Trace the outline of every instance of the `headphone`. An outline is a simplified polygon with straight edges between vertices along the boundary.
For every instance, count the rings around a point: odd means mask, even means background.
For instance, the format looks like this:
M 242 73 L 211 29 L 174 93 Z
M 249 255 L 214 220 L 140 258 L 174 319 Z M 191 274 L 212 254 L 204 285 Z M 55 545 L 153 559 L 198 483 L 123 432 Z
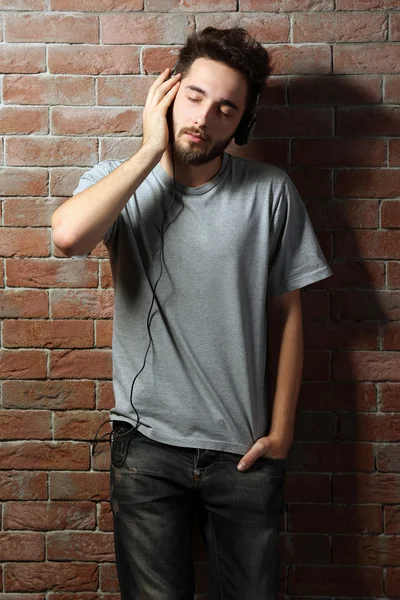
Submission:
M 171 155 L 173 174 L 173 191 L 171 201 L 167 209 L 164 214 L 161 226 L 161 240 L 160 261 L 161 269 L 160 274 L 154 286 L 152 284 L 147 271 L 143 265 L 148 281 L 153 293 L 152 301 L 150 307 L 147 318 L 147 328 L 149 335 L 150 341 L 145 354 L 142 367 L 132 381 L 130 393 L 130 403 L 137 416 L 136 426 L 132 425 L 128 430 L 118 431 L 118 429 L 114 429 L 110 432 L 103 435 L 99 438 L 97 437 L 102 427 L 112 420 L 108 420 L 102 423 L 96 432 L 92 446 L 92 455 L 94 455 L 97 444 L 106 438 L 113 445 L 112 458 L 113 465 L 120 468 L 125 462 L 131 440 L 140 425 L 140 416 L 133 403 L 132 398 L 134 384 L 136 380 L 145 367 L 147 355 L 153 342 L 150 330 L 150 326 L 152 317 L 151 313 L 156 295 L 155 294 L 158 283 L 161 278 L 163 270 L 164 252 L 164 226 L 165 218 L 171 207 L 174 201 L 176 193 L 176 182 L 174 157 L 172 149 L 172 141 L 170 136 Z M 237 145 L 245 145 L 248 141 L 249 136 L 256 119 L 256 111 L 260 94 L 258 93 L 255 99 L 251 104 L 249 109 L 245 112 L 234 134 L 234 140 Z M 177 71 L 178 60 L 173 67 L 170 74 L 171 78 Z M 133 227 L 129 218 L 132 229 L 132 234 L 134 235 Z M 118 434 L 118 440 L 115 438 Z

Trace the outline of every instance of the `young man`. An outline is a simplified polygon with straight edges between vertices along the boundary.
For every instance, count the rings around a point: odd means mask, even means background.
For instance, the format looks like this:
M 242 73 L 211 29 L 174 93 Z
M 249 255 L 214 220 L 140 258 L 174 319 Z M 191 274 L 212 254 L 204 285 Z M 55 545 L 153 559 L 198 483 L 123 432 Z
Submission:
M 193 600 L 194 590 L 191 538 L 194 511 L 196 507 L 211 567 L 214 600 L 264 600 L 276 598 L 278 577 L 278 532 L 284 499 L 285 458 L 291 445 L 303 360 L 300 288 L 331 275 L 295 186 L 285 172 L 275 166 L 233 157 L 224 152 L 231 139 L 245 140 L 257 99 L 270 70 L 266 51 L 242 29 L 220 30 L 209 28 L 190 37 L 180 53 L 176 76 L 165 70 L 151 86 L 143 113 L 143 144 L 137 153 L 125 161 L 102 161 L 82 177 L 73 196 L 54 212 L 52 224 L 55 244 L 68 256 L 88 254 L 102 238 L 108 248 L 114 281 L 113 380 L 116 406 L 110 413 L 114 424 L 111 449 L 111 490 L 117 567 L 123 600 Z

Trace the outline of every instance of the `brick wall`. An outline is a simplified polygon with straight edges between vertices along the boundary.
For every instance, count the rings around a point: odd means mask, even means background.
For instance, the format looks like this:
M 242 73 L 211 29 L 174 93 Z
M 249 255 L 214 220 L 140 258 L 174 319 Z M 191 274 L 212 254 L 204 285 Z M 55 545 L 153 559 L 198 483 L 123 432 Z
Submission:
M 0 79 L 2 103 L 0 107 L 1 220 L 0 249 L 1 372 L 2 376 L 0 470 L 1 529 L 0 534 L 0 600 L 115 600 L 119 597 L 113 560 L 112 529 L 108 498 L 107 447 L 91 459 L 89 441 L 112 405 L 110 352 L 113 296 L 107 253 L 100 244 L 84 262 L 67 259 L 52 245 L 49 223 L 52 212 L 74 189 L 82 173 L 102 159 L 127 158 L 140 145 L 142 105 L 155 74 L 174 63 L 178 47 L 191 30 L 209 25 L 243 25 L 269 49 L 275 69 L 260 105 L 255 139 L 241 154 L 278 165 L 291 175 L 305 202 L 334 276 L 302 291 L 306 353 L 295 442 L 288 463 L 286 516 L 282 524 L 282 593 L 298 598 L 400 597 L 400 427 L 400 291 L 400 107 L 400 0 L 143 0 L 8 0 L 0 0 Z M 208 599 L 205 554 L 198 543 L 196 553 L 199 598 Z

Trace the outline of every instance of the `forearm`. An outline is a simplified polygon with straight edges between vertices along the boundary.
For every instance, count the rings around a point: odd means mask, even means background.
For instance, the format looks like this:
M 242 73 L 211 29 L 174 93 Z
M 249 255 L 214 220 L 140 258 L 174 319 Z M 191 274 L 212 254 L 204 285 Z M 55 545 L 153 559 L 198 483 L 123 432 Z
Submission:
M 54 212 L 51 222 L 54 244 L 67 255 L 73 255 L 88 254 L 104 236 L 108 229 L 116 219 L 131 196 L 158 162 L 160 158 L 155 152 L 143 146 L 139 151 L 109 174 L 85 190 L 68 199 Z
M 301 303 L 299 289 L 292 297 L 292 302 L 285 304 L 284 300 L 281 304 L 271 302 L 268 318 L 268 355 L 269 388 L 270 398 L 273 403 L 272 420 L 269 434 L 286 441 L 289 447 L 293 437 L 296 410 L 301 381 L 303 365 L 303 337 Z

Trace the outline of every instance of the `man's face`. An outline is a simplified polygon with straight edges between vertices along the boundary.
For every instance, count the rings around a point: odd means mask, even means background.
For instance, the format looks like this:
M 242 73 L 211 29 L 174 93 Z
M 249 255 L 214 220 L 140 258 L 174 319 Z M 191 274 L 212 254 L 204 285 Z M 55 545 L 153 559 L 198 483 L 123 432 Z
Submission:
M 200 58 L 195 60 L 186 76 L 182 80 L 173 105 L 173 147 L 177 156 L 184 164 L 199 165 L 207 163 L 221 155 L 230 142 L 245 110 L 247 94 L 247 82 L 244 75 L 224 64 L 208 59 Z

